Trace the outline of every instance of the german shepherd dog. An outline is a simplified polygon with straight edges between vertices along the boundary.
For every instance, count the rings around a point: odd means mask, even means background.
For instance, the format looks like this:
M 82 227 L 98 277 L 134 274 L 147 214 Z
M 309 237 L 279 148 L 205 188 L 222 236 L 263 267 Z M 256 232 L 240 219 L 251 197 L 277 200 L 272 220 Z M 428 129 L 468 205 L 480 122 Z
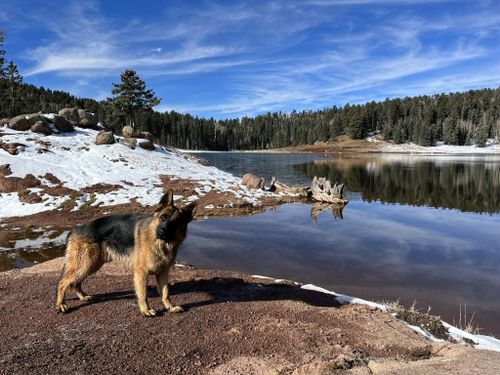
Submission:
M 65 293 L 68 287 L 73 287 L 80 301 L 88 301 L 92 298 L 83 291 L 81 285 L 86 278 L 99 270 L 104 263 L 113 260 L 121 261 L 133 270 L 135 290 L 140 311 L 144 316 L 156 316 L 156 311 L 150 308 L 147 301 L 147 282 L 149 274 L 155 274 L 159 294 L 166 309 L 171 312 L 183 312 L 182 308 L 173 304 L 170 299 L 168 282 L 169 270 L 174 265 L 178 249 L 186 236 L 188 223 L 192 220 L 195 213 L 195 203 L 182 208 L 175 207 L 173 200 L 173 191 L 170 190 L 164 194 L 152 215 L 142 214 L 126 214 L 114 215 L 100 218 L 83 225 L 75 227 L 68 236 L 66 246 L 66 258 L 61 278 L 58 285 L 56 305 L 57 311 L 68 312 L 68 306 L 64 303 Z

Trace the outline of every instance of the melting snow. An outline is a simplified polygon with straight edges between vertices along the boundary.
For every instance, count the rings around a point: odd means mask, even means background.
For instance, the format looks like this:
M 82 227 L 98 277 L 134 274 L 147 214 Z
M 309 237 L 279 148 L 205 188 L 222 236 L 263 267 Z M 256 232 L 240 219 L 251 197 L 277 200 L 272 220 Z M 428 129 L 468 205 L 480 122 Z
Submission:
M 241 185 L 241 179 L 214 167 L 204 166 L 158 146 L 155 151 L 148 151 L 138 147 L 133 150 L 120 142 L 110 145 L 95 145 L 96 130 L 79 129 L 75 132 L 46 136 L 28 131 L 16 131 L 5 127 L 2 142 L 19 142 L 27 147 L 17 155 L 11 155 L 0 148 L 0 164 L 10 164 L 12 173 L 9 177 L 24 177 L 28 174 L 32 174 L 41 180 L 43 185 L 54 186 L 41 177 L 50 172 L 61 180 L 64 187 L 79 191 L 84 188 L 96 184 L 105 184 L 120 185 L 121 187 L 106 194 L 96 193 L 92 196 L 84 193 L 75 201 L 75 211 L 90 200 L 92 205 L 112 205 L 128 203 L 135 198 L 141 205 L 153 205 L 159 201 L 163 193 L 163 189 L 160 175 L 168 175 L 178 179 L 188 179 L 197 181 L 202 185 L 195 189 L 197 195 L 187 197 L 189 201 L 197 200 L 201 196 L 213 190 L 232 193 L 237 197 L 256 205 L 261 197 L 273 194 L 268 192 L 250 190 Z M 46 194 L 42 195 L 43 202 L 34 204 L 20 202 L 17 193 L 1 193 L 0 198 L 0 218 L 28 215 L 57 208 L 70 197 L 53 197 Z M 43 153 L 36 152 L 42 147 L 49 150 Z M 53 115 L 44 115 L 49 119 Z M 114 137 L 119 141 L 122 137 Z

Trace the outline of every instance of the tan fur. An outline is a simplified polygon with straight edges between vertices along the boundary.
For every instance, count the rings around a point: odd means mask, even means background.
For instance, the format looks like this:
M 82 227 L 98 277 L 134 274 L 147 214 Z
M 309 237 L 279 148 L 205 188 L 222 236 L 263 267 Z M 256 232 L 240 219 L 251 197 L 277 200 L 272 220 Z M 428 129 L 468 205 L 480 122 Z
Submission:
M 72 234 L 69 238 L 67 244 L 65 269 L 58 285 L 56 305 L 57 310 L 64 312 L 68 311 L 68 306 L 63 302 L 67 288 L 72 286 L 80 300 L 87 301 L 91 299 L 82 289 L 81 285 L 86 278 L 99 270 L 105 262 L 116 260 L 128 266 L 133 272 L 135 289 L 140 312 L 147 316 L 156 316 L 156 311 L 150 308 L 147 299 L 147 288 L 148 274 L 156 275 L 157 288 L 165 308 L 171 312 L 182 312 L 182 308 L 173 304 L 170 299 L 168 283 L 169 270 L 174 265 L 178 248 L 185 237 L 185 231 L 179 231 L 176 235 L 174 240 L 168 243 L 157 238 L 156 231 L 161 214 L 167 209 L 171 209 L 172 205 L 154 213 L 147 226 L 142 228 L 137 223 L 135 229 L 135 245 L 130 255 L 124 256 L 117 255 L 105 247 L 90 241 L 83 237 Z

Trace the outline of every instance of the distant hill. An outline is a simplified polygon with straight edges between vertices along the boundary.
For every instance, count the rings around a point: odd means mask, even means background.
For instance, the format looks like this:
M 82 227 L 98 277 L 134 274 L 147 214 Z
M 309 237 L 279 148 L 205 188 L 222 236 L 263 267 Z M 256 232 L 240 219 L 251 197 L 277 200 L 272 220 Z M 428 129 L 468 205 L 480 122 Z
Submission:
M 332 107 L 319 110 L 286 113 L 278 112 L 268 113 L 252 117 L 218 120 L 195 117 L 173 111 L 161 113 L 154 111 L 143 111 L 138 114 L 139 130 L 151 132 L 159 144 L 188 149 L 223 150 L 270 149 L 326 141 L 345 134 L 357 139 L 365 138 L 370 132 L 378 132 L 386 139 L 396 143 L 411 142 L 424 146 L 431 146 L 439 142 L 451 145 L 485 145 L 488 139 L 498 140 L 500 136 L 500 88 L 472 90 L 466 92 L 402 98 L 341 107 Z M 21 112 L 55 112 L 64 107 L 75 107 L 85 108 L 97 114 L 99 121 L 118 132 L 125 123 L 123 115 L 115 112 L 108 102 L 76 97 L 63 91 L 54 91 L 21 83 L 19 92 Z M 0 107 L 0 117 L 6 117 L 10 114 Z

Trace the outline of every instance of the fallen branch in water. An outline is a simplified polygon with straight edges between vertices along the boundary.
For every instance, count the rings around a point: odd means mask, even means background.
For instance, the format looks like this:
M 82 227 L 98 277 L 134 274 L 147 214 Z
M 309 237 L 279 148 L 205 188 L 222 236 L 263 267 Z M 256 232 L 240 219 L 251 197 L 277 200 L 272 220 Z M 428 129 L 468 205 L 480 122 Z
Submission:
M 336 183 L 332 186 L 330 181 L 322 177 L 318 178 L 315 176 L 312 182 L 310 190 L 312 198 L 318 201 L 331 203 L 340 204 L 344 205 L 348 203 L 343 194 L 344 183 L 339 185 Z

